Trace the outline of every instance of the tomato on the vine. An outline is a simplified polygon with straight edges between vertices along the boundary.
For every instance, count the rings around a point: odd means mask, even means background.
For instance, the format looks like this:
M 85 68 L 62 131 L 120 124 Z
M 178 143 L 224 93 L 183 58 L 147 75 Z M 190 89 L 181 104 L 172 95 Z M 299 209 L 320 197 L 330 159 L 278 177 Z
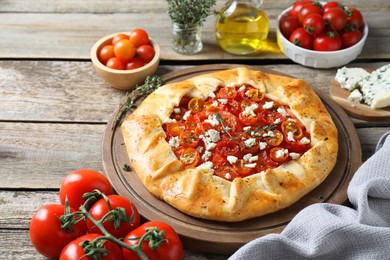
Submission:
M 58 258 L 63 248 L 70 242 L 86 233 L 86 227 L 84 221 L 80 221 L 69 227 L 70 229 L 68 230 L 61 228 L 61 222 L 60 217 L 64 215 L 65 211 L 65 206 L 60 204 L 48 204 L 36 211 L 32 218 L 29 231 L 31 243 L 39 253 L 49 258 Z M 75 212 L 74 208 L 69 208 L 70 212 L 71 213 Z
M 132 30 L 129 36 L 129 40 L 131 41 L 135 48 L 137 48 L 143 45 L 148 45 L 149 43 L 149 37 L 148 33 L 145 30 L 138 28 L 133 30 Z
M 153 229 L 154 231 L 149 238 L 143 241 L 142 246 L 142 250 L 149 260 L 157 260 L 161 259 L 172 260 L 182 260 L 184 253 L 182 244 L 178 235 L 174 229 L 171 226 L 164 222 L 158 221 L 150 221 L 143 224 L 136 229 L 127 234 L 123 242 L 132 246 L 136 245 L 140 242 L 136 238 L 142 237 L 149 229 Z M 134 252 L 124 247 L 122 247 L 123 256 L 125 260 L 129 260 L 140 259 L 138 255 Z M 150 238 L 155 240 L 153 241 L 163 241 L 160 243 L 149 243 Z M 149 245 L 152 244 L 157 244 L 156 248 L 152 249 Z
M 290 35 L 289 41 L 293 43 L 294 45 L 307 49 L 312 49 L 313 45 L 313 36 L 304 29 L 304 28 L 301 27 L 297 29 Z
M 328 33 L 323 33 L 318 36 L 314 39 L 314 50 L 321 51 L 336 51 L 341 49 L 342 47 L 342 40 L 339 34 L 331 32 L 326 32 Z
M 112 235 L 117 238 L 121 238 L 125 237 L 127 233 L 136 228 L 140 225 L 140 216 L 138 211 L 135 205 L 128 199 L 122 196 L 118 195 L 107 195 L 111 208 L 119 211 L 118 215 L 121 215 L 122 218 L 118 227 L 115 227 L 114 222 L 115 222 L 111 217 L 109 220 L 102 223 L 103 227 Z M 98 221 L 104 217 L 110 210 L 105 198 L 101 198 L 90 208 L 89 213 L 91 217 Z M 99 228 L 89 219 L 87 219 L 87 228 L 90 233 L 95 233 L 102 234 Z M 125 210 L 125 214 L 126 215 L 122 216 L 120 208 Z
M 293 16 L 286 16 L 282 18 L 281 18 L 279 26 L 280 28 L 281 33 L 287 38 L 289 38 L 293 31 L 301 26 L 300 25 L 300 24 L 297 17 Z
M 66 197 L 70 206 L 75 209 L 79 209 L 82 204 L 84 204 L 83 193 L 91 192 L 96 189 L 107 195 L 111 195 L 113 191 L 110 183 L 106 177 L 102 174 L 94 170 L 88 169 L 79 169 L 71 172 L 64 178 L 60 187 L 59 196 L 61 204 L 65 204 Z
M 153 58 L 155 56 L 155 52 L 154 48 L 150 45 L 140 45 L 142 46 L 138 47 L 136 51 L 138 56 L 139 56 L 142 61 L 146 64 L 150 62 Z
M 91 251 L 85 252 L 82 243 L 89 244 L 93 243 L 93 241 L 103 235 L 91 233 L 82 236 L 72 241 L 65 246 L 61 252 L 59 260 L 87 260 L 91 259 L 110 260 L 119 260 L 123 259 L 123 255 L 121 249 L 118 245 L 113 242 L 106 240 L 101 240 L 100 245 L 95 248 L 101 249 L 105 249 L 105 253 L 95 249 L 93 254 Z M 87 253 L 91 253 L 91 255 L 87 255 Z

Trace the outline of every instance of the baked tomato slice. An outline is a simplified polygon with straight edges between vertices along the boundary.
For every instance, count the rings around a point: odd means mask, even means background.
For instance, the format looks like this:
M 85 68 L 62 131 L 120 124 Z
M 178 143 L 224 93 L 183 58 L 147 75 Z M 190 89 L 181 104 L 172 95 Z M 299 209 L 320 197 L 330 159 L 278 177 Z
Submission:
M 269 132 L 265 133 L 265 136 L 263 135 L 265 137 L 265 141 L 266 141 L 268 145 L 273 146 L 278 146 L 283 142 L 284 138 L 283 133 L 278 130 L 274 129 L 276 130 L 268 131 Z
M 221 155 L 226 157 L 230 155 L 231 156 L 236 156 L 240 151 L 240 147 L 239 143 L 233 140 L 226 139 L 222 139 L 224 140 L 219 141 L 215 149 Z
M 271 149 L 269 155 L 272 160 L 276 162 L 282 162 L 282 163 L 286 162 L 289 158 L 289 154 L 287 149 L 280 147 L 275 147 Z
M 192 98 L 188 103 L 188 109 L 192 111 L 193 112 L 199 112 L 203 110 L 204 109 L 205 101 L 203 99 L 199 98 Z
M 236 178 L 241 176 L 234 170 L 233 166 L 225 165 L 224 166 L 216 167 L 214 170 L 214 175 L 215 175 L 221 178 L 225 179 L 229 181 L 231 181 Z
M 187 168 L 194 168 L 199 163 L 201 158 L 200 157 L 199 151 L 191 147 L 189 148 L 187 148 L 181 151 L 179 158 L 180 162 L 182 162 L 184 167 Z
M 259 90 L 259 89 L 252 88 L 248 90 L 245 94 L 248 99 L 255 102 L 260 102 L 264 97 L 264 93 Z
M 282 132 L 289 142 L 291 138 L 292 141 L 292 138 L 297 139 L 298 139 L 302 138 L 303 134 L 303 129 L 301 125 L 297 122 L 292 120 L 287 120 L 282 122 L 281 127 Z M 290 133 L 292 134 L 289 134 Z
M 176 122 L 171 123 L 167 124 L 166 129 L 167 133 L 172 136 L 179 136 L 185 129 L 185 125 L 182 123 Z
M 185 131 L 180 133 L 179 138 L 180 145 L 186 147 L 197 147 L 199 143 L 199 137 L 193 132 L 189 131 Z
M 248 176 L 249 175 L 253 173 L 254 167 L 253 168 L 249 167 L 248 166 L 249 163 L 245 162 L 245 160 L 243 159 L 238 159 L 236 163 L 233 164 L 233 169 L 242 177 Z
M 237 95 L 237 91 L 235 87 L 232 87 L 227 86 L 220 88 L 220 89 L 217 94 L 217 98 L 222 99 L 234 99 Z

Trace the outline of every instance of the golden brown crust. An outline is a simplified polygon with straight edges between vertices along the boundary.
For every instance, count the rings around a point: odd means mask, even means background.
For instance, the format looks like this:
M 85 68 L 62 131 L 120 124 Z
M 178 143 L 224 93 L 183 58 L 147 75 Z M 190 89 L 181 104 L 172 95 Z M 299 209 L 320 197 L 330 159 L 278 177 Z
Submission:
M 329 114 L 322 103 L 309 84 L 302 80 L 268 74 L 243 68 L 237 68 L 195 77 L 182 82 L 165 85 L 147 97 L 141 105 L 126 119 L 121 128 L 132 167 L 137 173 L 144 185 L 152 194 L 185 213 L 196 217 L 220 221 L 235 222 L 271 213 L 289 206 L 316 187 L 326 178 L 333 168 L 336 162 L 338 149 L 337 130 Z M 305 125 L 310 131 L 312 148 L 298 159 L 293 160 L 274 169 L 270 169 L 244 178 L 236 178 L 231 182 L 213 175 L 210 168 L 204 167 L 198 167 L 194 169 L 185 169 L 176 157 L 167 141 L 162 126 L 169 119 L 174 107 L 178 105 L 183 96 L 206 98 L 220 86 L 228 83 L 249 83 L 265 92 L 266 96 L 291 107 L 293 112 Z

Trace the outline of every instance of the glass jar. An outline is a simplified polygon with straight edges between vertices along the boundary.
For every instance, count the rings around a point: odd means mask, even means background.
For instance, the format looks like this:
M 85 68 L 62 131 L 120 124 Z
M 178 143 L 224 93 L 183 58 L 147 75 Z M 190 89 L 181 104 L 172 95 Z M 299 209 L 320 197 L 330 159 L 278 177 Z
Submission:
M 263 0 L 229 0 L 219 12 L 216 21 L 216 37 L 219 44 L 226 52 L 237 55 L 248 55 L 261 50 L 262 45 L 266 43 L 269 31 L 268 18 L 263 8 Z
M 202 28 L 200 24 L 186 24 L 172 23 L 172 30 L 173 36 L 171 45 L 173 49 L 177 52 L 181 54 L 189 54 L 187 55 L 199 53 L 203 49 L 203 44 L 201 38 L 201 28 Z

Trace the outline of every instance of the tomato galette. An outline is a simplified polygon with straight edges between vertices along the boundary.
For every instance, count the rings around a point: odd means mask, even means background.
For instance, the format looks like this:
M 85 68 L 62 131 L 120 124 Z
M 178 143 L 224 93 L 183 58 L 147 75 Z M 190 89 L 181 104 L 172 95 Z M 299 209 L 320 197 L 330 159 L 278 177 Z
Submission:
M 185 213 L 196 217 L 220 221 L 236 222 L 274 212 L 289 206 L 316 187 L 327 177 L 336 163 L 338 148 L 337 130 L 328 112 L 309 84 L 302 80 L 265 73 L 244 68 L 238 68 L 197 76 L 180 82 L 164 85 L 147 97 L 142 103 L 123 123 L 121 127 L 131 165 L 145 186 L 152 194 Z

